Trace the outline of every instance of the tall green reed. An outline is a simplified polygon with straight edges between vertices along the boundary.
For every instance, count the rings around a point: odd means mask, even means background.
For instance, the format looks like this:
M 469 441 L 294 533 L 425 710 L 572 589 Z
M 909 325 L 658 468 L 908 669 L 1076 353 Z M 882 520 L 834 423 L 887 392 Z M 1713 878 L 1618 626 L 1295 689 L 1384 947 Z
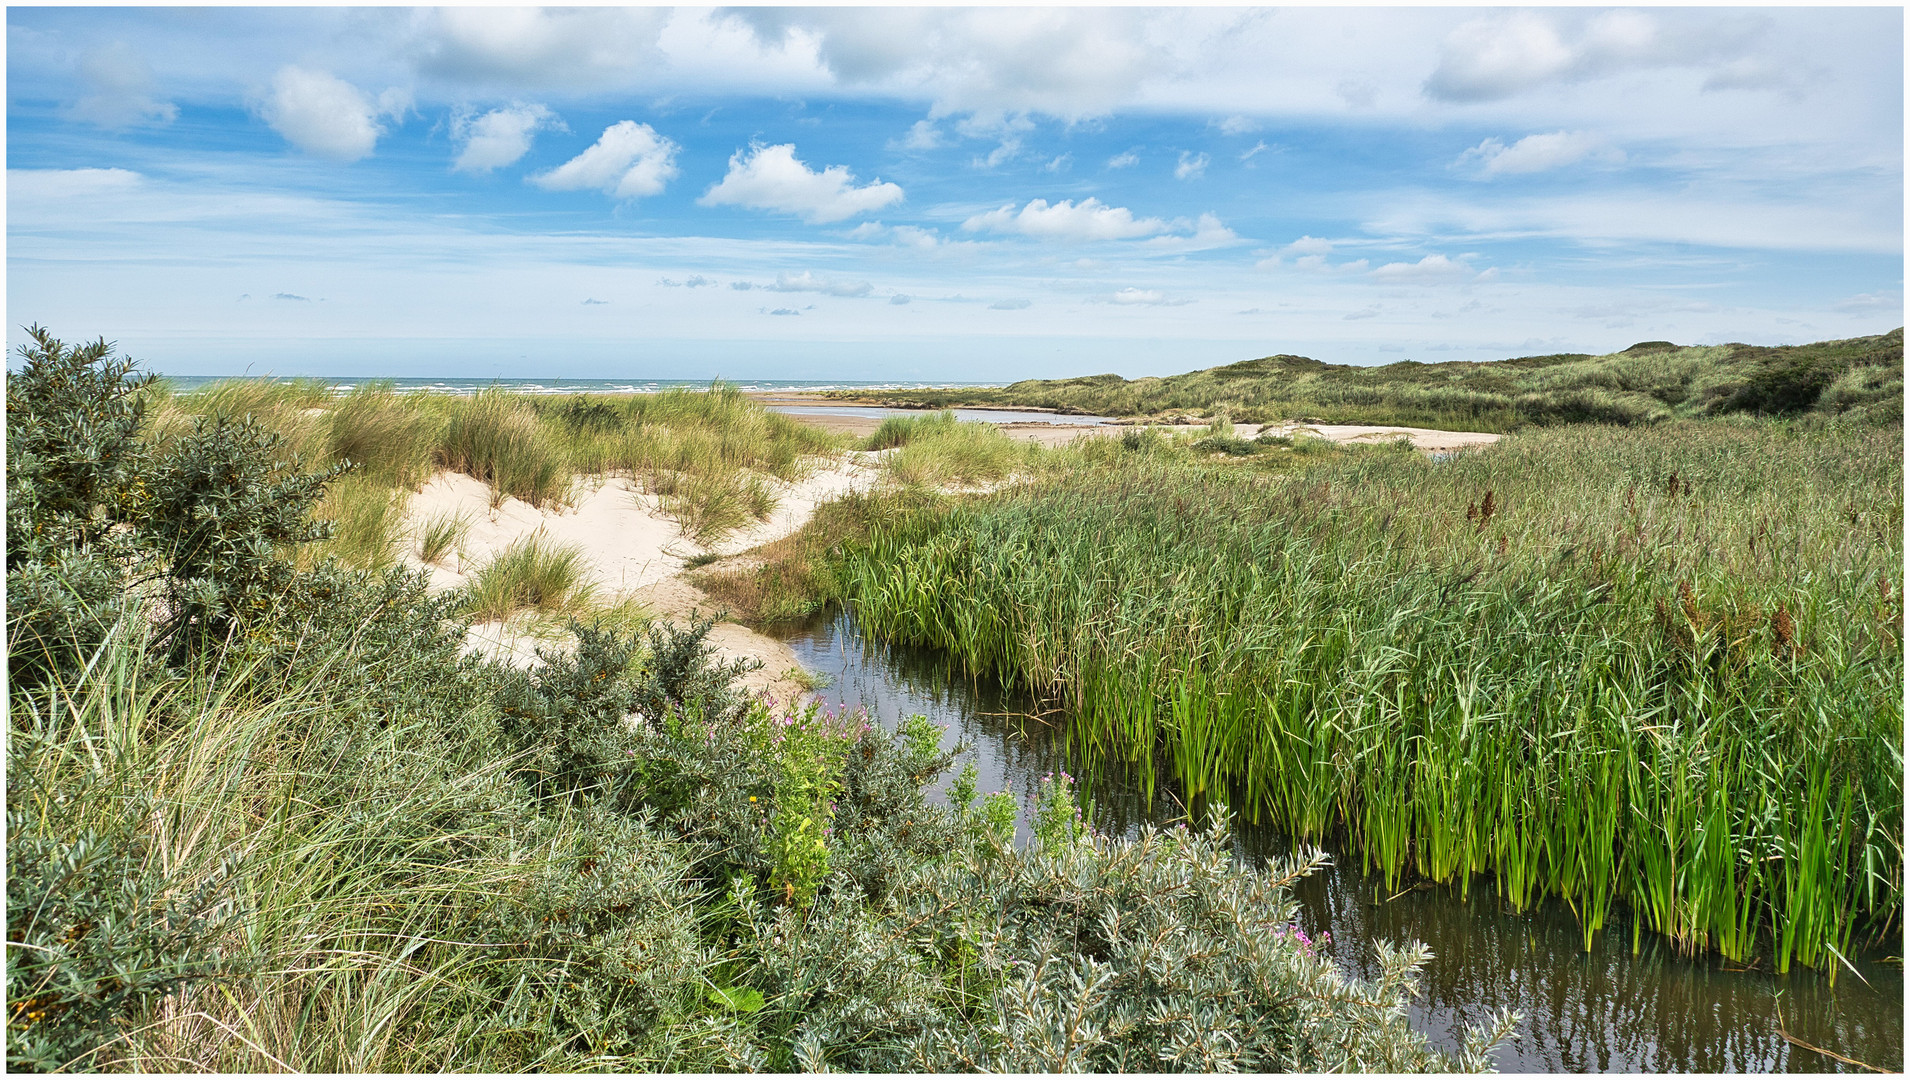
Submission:
M 1410 874 L 1461 885 L 1485 871 L 1515 908 L 1555 895 L 1575 910 L 1590 941 L 1621 901 L 1635 922 L 1687 948 L 1829 969 L 1860 927 L 1885 931 L 1901 910 L 1901 458 L 1894 431 L 1806 431 L 1751 422 L 1674 425 L 1644 433 L 1585 427 L 1532 433 L 1436 465 L 1414 455 L 1353 455 L 1278 475 L 1141 460 L 1063 474 L 878 531 L 849 569 L 861 619 L 877 636 L 950 649 L 970 668 L 1066 704 L 1083 748 L 1138 766 L 1144 779 L 1163 766 L 1191 797 L 1221 800 L 1303 837 L 1339 830 L 1391 887 Z

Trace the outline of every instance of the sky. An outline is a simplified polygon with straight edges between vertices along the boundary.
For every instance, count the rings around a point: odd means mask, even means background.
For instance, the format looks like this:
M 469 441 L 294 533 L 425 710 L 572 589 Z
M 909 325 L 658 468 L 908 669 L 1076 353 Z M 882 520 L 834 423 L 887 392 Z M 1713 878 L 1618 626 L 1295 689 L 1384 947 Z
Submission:
M 1091 374 L 1158 375 L 1284 352 L 1355 365 L 1612 351 L 1643 340 L 1788 344 L 1885 332 L 1903 321 L 1903 13 L 1901 8 L 581 8 L 13 8 L 7 9 L 6 292 L 10 350 L 34 322 L 69 340 L 108 338 L 151 369 L 176 374 L 989 381 Z

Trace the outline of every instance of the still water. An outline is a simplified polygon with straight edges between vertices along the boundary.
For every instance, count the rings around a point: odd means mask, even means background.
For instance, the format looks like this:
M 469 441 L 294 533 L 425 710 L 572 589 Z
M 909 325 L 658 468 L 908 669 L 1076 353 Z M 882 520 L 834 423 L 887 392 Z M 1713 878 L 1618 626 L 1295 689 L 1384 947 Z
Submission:
M 1377 973 L 1370 941 L 1421 939 L 1435 950 L 1410 1011 L 1414 1024 L 1444 1048 L 1456 1050 L 1462 1030 L 1507 1006 L 1523 1013 L 1517 1039 L 1497 1052 L 1498 1068 L 1512 1072 L 1619 1071 L 1640 1072 L 1864 1071 L 1788 1043 L 1779 1033 L 1779 1021 L 1797 1039 L 1891 1071 L 1902 1070 L 1904 1018 L 1902 964 L 1881 954 L 1851 957 L 1862 979 L 1845 970 L 1834 990 L 1820 973 L 1801 969 L 1788 976 L 1730 970 L 1720 959 L 1683 960 L 1648 936 L 1634 956 L 1629 923 L 1615 910 L 1610 928 L 1585 952 L 1575 918 L 1562 903 L 1549 902 L 1520 915 L 1499 911 L 1489 878 L 1478 878 L 1464 900 L 1455 888 L 1441 887 L 1392 896 L 1361 872 L 1356 854 L 1298 884 L 1303 929 L 1315 939 L 1330 931 L 1328 951 L 1343 969 L 1369 979 Z M 1035 717 L 1033 703 L 954 676 L 938 653 L 887 647 L 864 639 L 846 611 L 791 631 L 784 637 L 807 669 L 832 680 L 818 695 L 831 705 L 862 705 L 887 728 L 917 713 L 945 727 L 944 747 L 967 744 L 984 792 L 1009 788 L 1022 800 L 1024 822 L 1040 777 L 1063 769 L 1082 777 L 1087 770 L 1066 751 L 1060 716 Z M 1151 808 L 1128 776 L 1096 776 L 1082 784 L 1093 799 L 1096 828 L 1130 836 L 1148 821 L 1169 822 L 1180 812 L 1169 782 L 1158 787 Z M 1234 844 L 1241 858 L 1254 861 L 1288 851 L 1283 838 L 1267 830 L 1245 829 Z
M 952 409 L 958 420 L 999 424 L 1018 423 L 1038 423 L 1076 425 L 1099 425 L 1109 423 L 1111 418 L 1098 416 L 1070 415 L 1036 411 L 966 408 Z M 771 404 L 770 410 L 792 415 L 845 416 L 881 419 L 891 416 L 922 416 L 926 410 L 865 406 L 789 406 Z

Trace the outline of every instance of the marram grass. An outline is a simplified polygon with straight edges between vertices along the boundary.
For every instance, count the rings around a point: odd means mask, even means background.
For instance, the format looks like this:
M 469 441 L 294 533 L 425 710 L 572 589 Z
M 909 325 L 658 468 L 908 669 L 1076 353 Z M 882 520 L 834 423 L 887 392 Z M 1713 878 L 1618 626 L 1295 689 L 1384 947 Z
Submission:
M 1649 929 L 1690 950 L 1834 971 L 1858 935 L 1894 930 L 1902 902 L 1902 465 L 1899 428 L 1794 430 L 1778 424 L 1709 422 L 1636 430 L 1583 427 L 1529 433 L 1436 464 L 1414 454 L 1361 454 L 1278 474 L 1169 464 L 1139 453 L 882 526 L 846 569 L 863 625 L 882 638 L 949 649 L 970 668 L 1067 704 L 1082 748 L 1151 774 L 1165 767 L 1192 797 L 1221 800 L 1305 839 L 1338 835 L 1393 887 L 1412 874 L 1468 888 L 1483 873 L 1516 909 L 1554 895 L 1572 905 L 1589 940 L 1623 904 L 1637 934 Z

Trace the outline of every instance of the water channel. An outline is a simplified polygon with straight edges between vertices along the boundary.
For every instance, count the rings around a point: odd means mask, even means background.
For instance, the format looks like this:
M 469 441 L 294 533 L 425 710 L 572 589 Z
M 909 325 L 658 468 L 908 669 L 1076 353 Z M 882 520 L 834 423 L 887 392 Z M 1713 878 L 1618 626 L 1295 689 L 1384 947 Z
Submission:
M 1347 972 L 1369 978 L 1377 974 L 1370 942 L 1423 940 L 1435 951 L 1410 1010 L 1413 1023 L 1443 1049 L 1457 1049 L 1461 1031 L 1508 1005 L 1524 1014 L 1516 1040 L 1497 1051 L 1497 1066 L 1505 1072 L 1623 1072 L 1864 1071 L 1790 1043 L 1779 1032 L 1780 1023 L 1797 1040 L 1894 1072 L 1903 1068 L 1903 978 L 1900 960 L 1875 952 L 1851 957 L 1858 976 L 1844 970 L 1833 989 L 1823 973 L 1799 968 L 1787 976 L 1733 969 L 1719 958 L 1684 959 L 1647 933 L 1634 955 L 1629 920 L 1615 909 L 1609 928 L 1585 951 L 1574 915 L 1556 900 L 1521 915 L 1499 910 L 1490 878 L 1476 878 L 1466 900 L 1448 886 L 1391 896 L 1364 874 L 1355 854 L 1299 883 L 1302 927 L 1315 939 L 1330 931 L 1329 953 Z M 818 695 L 832 705 L 865 706 L 886 728 L 918 713 L 945 727 L 944 745 L 968 744 L 984 792 L 1010 788 L 1021 800 L 1026 818 L 1039 777 L 1064 769 L 1082 777 L 1087 770 L 1066 751 L 1061 717 L 1035 717 L 1031 701 L 968 682 L 934 652 L 887 647 L 863 638 L 851 614 L 840 611 L 783 634 L 805 668 L 831 680 Z M 1157 787 L 1151 808 L 1130 777 L 1098 775 L 1082 784 L 1093 799 L 1095 827 L 1117 835 L 1132 835 L 1147 821 L 1169 822 L 1179 811 L 1171 786 Z M 1281 835 L 1249 827 L 1235 839 L 1236 853 L 1249 862 L 1288 851 Z
M 956 408 L 952 410 L 960 421 L 1000 424 L 1023 423 L 1041 423 L 1067 425 L 1103 425 L 1111 422 L 1109 417 L 1063 414 L 1043 411 L 971 408 Z M 795 416 L 834 416 L 882 419 L 892 416 L 916 417 L 927 415 L 931 410 L 893 408 L 874 406 L 832 405 L 791 405 L 769 404 L 769 410 Z

